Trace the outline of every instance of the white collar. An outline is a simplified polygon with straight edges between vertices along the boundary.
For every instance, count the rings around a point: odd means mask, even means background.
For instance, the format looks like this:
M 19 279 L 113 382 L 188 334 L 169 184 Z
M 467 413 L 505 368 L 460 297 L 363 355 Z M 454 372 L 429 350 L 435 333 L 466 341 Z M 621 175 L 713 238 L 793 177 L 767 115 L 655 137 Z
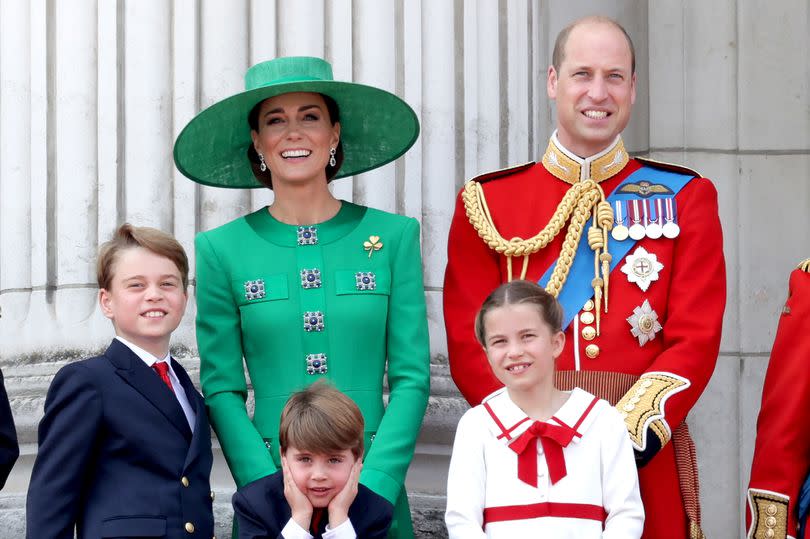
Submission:
M 125 339 L 117 334 L 115 338 L 125 345 L 151 368 L 156 362 L 167 362 L 171 367 L 171 356 L 169 351 L 162 359 L 159 359 L 150 353 Z
M 507 444 L 527 430 L 535 422 L 510 399 L 506 388 L 502 388 L 484 399 L 482 405 L 486 410 L 490 419 L 488 426 L 495 437 L 500 441 Z M 560 408 L 546 423 L 571 427 L 575 429 L 578 435 L 572 439 L 576 444 L 593 422 L 595 415 L 590 413 L 595 405 L 599 400 L 590 393 L 579 388 L 574 388 L 565 402 Z

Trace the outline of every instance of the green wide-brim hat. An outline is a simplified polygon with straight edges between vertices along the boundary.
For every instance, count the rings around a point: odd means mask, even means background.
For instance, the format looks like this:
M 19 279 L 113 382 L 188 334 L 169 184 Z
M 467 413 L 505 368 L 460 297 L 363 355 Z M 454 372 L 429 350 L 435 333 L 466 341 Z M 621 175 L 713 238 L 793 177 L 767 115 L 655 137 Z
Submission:
M 406 152 L 418 138 L 419 126 L 417 116 L 410 106 L 394 94 L 371 86 L 333 80 L 331 65 L 322 59 L 311 57 L 283 57 L 253 65 L 245 75 L 245 91 L 216 103 L 201 112 L 189 122 L 177 138 L 174 148 L 174 160 L 179 171 L 194 181 L 205 185 L 233 188 L 249 188 L 264 187 L 254 176 L 247 154 L 248 147 L 253 144 L 247 119 L 254 106 L 268 98 L 292 92 L 312 92 L 327 95 L 338 104 L 344 160 L 336 179 L 369 171 L 392 161 Z

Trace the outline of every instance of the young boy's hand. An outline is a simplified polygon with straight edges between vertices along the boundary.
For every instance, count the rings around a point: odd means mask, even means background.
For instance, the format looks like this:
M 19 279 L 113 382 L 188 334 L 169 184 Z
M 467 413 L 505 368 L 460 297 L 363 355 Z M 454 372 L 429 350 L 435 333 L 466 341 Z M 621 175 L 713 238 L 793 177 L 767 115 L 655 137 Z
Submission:
M 332 530 L 347 520 L 349 508 L 354 501 L 358 491 L 359 476 L 362 469 L 362 461 L 359 459 L 354 462 L 349 478 L 343 488 L 330 502 L 328 506 L 329 525 Z
M 281 456 L 284 487 L 284 496 L 291 509 L 291 517 L 303 530 L 308 530 L 310 525 L 313 512 L 313 507 L 304 493 L 299 489 L 294 480 L 285 456 Z

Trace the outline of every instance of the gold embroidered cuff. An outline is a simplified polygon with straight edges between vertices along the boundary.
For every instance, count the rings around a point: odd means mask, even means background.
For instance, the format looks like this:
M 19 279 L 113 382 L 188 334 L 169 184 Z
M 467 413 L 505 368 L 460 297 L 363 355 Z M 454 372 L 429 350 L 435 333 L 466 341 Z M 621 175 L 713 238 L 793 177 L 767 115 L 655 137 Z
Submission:
M 752 516 L 751 525 L 747 537 L 751 539 L 771 539 L 787 537 L 789 497 L 778 493 L 754 489 L 748 489 L 748 498 Z
M 653 372 L 644 374 L 617 403 L 616 407 L 624 419 L 634 448 L 639 451 L 644 451 L 646 447 L 646 438 L 645 434 L 648 428 L 660 439 L 662 447 L 670 440 L 671 430 L 666 421 L 664 408 L 665 402 L 670 396 L 685 389 L 691 385 L 687 379 L 670 373 Z

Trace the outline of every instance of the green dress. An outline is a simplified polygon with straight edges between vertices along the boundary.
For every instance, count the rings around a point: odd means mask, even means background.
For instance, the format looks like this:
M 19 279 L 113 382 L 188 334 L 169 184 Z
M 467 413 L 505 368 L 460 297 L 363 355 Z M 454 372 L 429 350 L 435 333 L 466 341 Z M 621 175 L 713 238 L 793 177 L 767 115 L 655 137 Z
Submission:
M 201 383 L 212 424 L 238 487 L 275 472 L 279 464 L 278 429 L 281 411 L 290 394 L 324 377 L 354 400 L 364 414 L 366 453 L 360 482 L 397 506 L 394 529 L 400 537 L 413 536 L 403 485 L 429 396 L 429 348 L 417 220 L 376 210 L 343 201 L 338 215 L 323 223 L 301 227 L 278 222 L 265 208 L 196 236 L 197 339 L 201 361 Z M 247 387 L 243 358 L 254 389 L 255 411 L 252 421 L 246 410 Z M 387 369 L 390 393 L 387 408 L 383 401 L 383 379 Z

